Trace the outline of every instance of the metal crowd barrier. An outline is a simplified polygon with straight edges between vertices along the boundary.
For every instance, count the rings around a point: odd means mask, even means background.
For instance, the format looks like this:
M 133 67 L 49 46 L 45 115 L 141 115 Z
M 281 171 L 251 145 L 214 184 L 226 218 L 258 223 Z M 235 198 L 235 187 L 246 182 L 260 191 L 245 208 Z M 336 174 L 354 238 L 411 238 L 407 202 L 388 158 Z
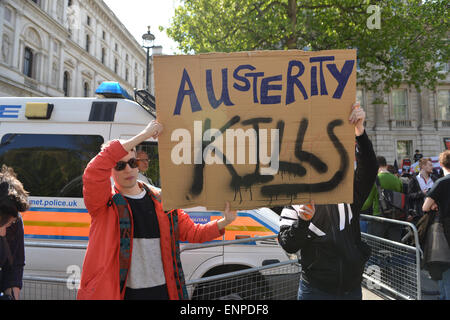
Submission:
M 369 290 L 386 298 L 393 299 L 421 300 L 421 274 L 420 265 L 422 254 L 419 242 L 418 232 L 414 224 L 408 222 L 367 215 L 361 215 L 361 221 L 376 222 L 402 226 L 409 228 L 414 237 L 414 246 L 407 245 L 403 243 L 382 238 L 366 233 L 361 233 L 363 239 L 372 248 L 372 254 L 366 266 L 363 276 L 364 280 L 364 284 Z
M 20 295 L 20 300 L 76 300 L 77 290 L 77 285 L 79 285 L 79 281 L 72 281 L 67 278 L 50 277 L 27 275 L 23 275 L 23 286 Z
M 420 249 L 417 230 L 412 223 L 371 216 L 361 215 L 361 221 L 376 221 L 385 223 L 402 225 L 411 229 L 414 235 L 415 246 L 411 246 L 365 233 L 361 233 L 363 239 L 372 249 L 372 254 L 366 266 L 363 276 L 363 284 L 367 289 L 388 299 L 421 299 L 421 289 L 420 262 L 422 253 Z M 191 299 L 198 300 L 224 299 L 281 300 L 297 299 L 297 295 L 301 269 L 298 260 L 288 260 L 282 262 L 259 267 L 246 269 L 193 280 L 187 281 L 186 285 Z M 71 300 L 76 299 L 77 287 L 80 281 L 69 277 L 62 278 L 35 276 L 24 274 L 24 284 L 21 294 L 21 299 L 44 300 L 56 299 L 61 300 Z M 210 247 L 276 239 L 277 235 L 220 242 L 215 242 L 203 244 L 193 244 L 184 246 L 181 251 L 193 250 Z M 52 244 L 41 242 L 26 242 L 25 246 L 62 248 L 69 249 L 83 249 L 87 245 L 57 244 Z
M 298 260 L 289 260 L 264 266 L 245 269 L 216 275 L 188 281 L 185 283 L 191 300 L 294 300 L 297 298 L 301 267 Z M 203 244 L 193 244 L 187 245 L 182 248 L 181 252 L 198 249 L 247 243 L 252 242 L 277 239 L 277 235 L 265 236 L 219 242 L 215 242 Z
M 186 282 L 187 289 L 190 294 L 190 299 L 195 300 L 295 300 L 297 297 L 301 268 L 299 264 L 296 260 L 290 260 L 269 265 L 241 270 L 198 279 Z

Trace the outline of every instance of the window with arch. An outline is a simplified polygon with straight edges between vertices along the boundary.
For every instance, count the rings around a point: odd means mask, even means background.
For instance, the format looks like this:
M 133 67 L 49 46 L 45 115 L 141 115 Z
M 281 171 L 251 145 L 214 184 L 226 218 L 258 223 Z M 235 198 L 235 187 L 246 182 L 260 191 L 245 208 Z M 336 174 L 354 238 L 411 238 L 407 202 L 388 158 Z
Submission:
M 90 95 L 90 89 L 89 84 L 86 80 L 83 85 L 83 89 L 84 97 L 89 97 Z
M 67 97 L 69 96 L 69 92 L 70 76 L 68 71 L 65 71 L 63 77 L 63 86 L 64 96 Z
M 24 53 L 23 72 L 25 75 L 31 78 L 33 75 L 33 62 L 34 54 L 32 49 L 28 47 L 25 47 Z

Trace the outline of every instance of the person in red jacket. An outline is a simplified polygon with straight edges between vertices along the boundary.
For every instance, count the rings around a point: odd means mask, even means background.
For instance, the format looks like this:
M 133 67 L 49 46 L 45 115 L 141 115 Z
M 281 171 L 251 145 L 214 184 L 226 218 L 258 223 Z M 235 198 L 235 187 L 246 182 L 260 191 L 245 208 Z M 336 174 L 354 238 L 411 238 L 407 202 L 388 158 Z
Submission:
M 91 160 L 84 171 L 83 180 L 83 194 L 86 207 L 91 217 L 91 223 L 88 246 L 84 260 L 80 286 L 76 299 L 188 299 L 180 257 L 179 241 L 198 242 L 210 241 L 224 234 L 224 228 L 236 218 L 237 212 L 231 210 L 227 201 L 223 218 L 206 224 L 195 224 L 185 212 L 179 209 L 165 212 L 162 206 L 160 190 L 137 181 L 138 170 L 135 147 L 139 144 L 152 137 L 156 138 L 162 131 L 163 127 L 159 122 L 152 120 L 144 130 L 134 137 L 125 141 L 114 140 L 103 146 L 99 154 Z M 115 185 L 111 186 L 111 175 Z

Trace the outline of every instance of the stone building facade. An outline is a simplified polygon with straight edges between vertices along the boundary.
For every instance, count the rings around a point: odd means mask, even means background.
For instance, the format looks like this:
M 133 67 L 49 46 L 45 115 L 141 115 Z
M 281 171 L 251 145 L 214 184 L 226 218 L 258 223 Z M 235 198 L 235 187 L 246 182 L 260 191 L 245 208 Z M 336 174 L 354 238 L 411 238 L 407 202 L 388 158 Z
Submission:
M 0 0 L 0 96 L 71 96 L 75 97 L 92 96 L 100 83 L 104 81 L 118 81 L 131 93 L 134 88 L 145 88 L 146 52 L 102 0 Z
M 373 143 L 376 153 L 385 157 L 389 164 L 393 164 L 396 159 L 400 168 L 403 158 L 413 159 L 414 151 L 418 150 L 426 157 L 438 156 L 444 150 L 449 148 L 444 141 L 450 141 L 450 78 L 448 64 L 443 68 L 447 78 L 440 82 L 434 91 L 424 88 L 419 91 L 412 87 L 404 85 L 392 90 L 389 94 L 376 95 L 363 89 L 357 88 L 357 98 L 362 102 L 367 114 L 366 126 L 367 132 Z M 385 102 L 385 104 L 372 104 L 376 98 Z

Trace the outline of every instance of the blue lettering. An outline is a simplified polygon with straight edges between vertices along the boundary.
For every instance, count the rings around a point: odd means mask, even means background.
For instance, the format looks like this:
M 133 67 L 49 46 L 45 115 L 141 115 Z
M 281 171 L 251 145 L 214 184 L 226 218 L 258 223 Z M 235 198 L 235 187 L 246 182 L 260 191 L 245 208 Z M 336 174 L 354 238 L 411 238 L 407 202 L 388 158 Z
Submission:
M 256 72 L 254 73 L 246 73 L 245 76 L 248 77 L 253 77 L 253 99 L 254 103 L 258 103 L 257 90 L 257 78 L 260 77 L 264 76 L 264 72 Z
M 306 91 L 302 83 L 298 78 L 305 72 L 305 68 L 302 62 L 297 60 L 291 60 L 288 65 L 287 78 L 286 105 L 290 104 L 295 102 L 294 85 L 300 90 L 305 100 L 309 99 L 308 98 Z M 292 70 L 295 66 L 299 69 L 296 75 L 292 75 Z
M 185 96 L 188 95 L 190 99 L 191 106 L 192 112 L 195 112 L 203 110 L 202 109 L 199 102 L 189 76 L 186 70 L 187 69 L 184 69 L 177 97 L 176 104 L 174 112 L 174 115 L 179 115 L 181 111 L 181 109 L 184 99 Z M 187 83 L 188 88 L 186 91 L 185 87 Z
M 336 64 L 328 64 L 327 67 L 333 76 L 338 82 L 338 86 L 335 91 L 333 95 L 333 98 L 338 99 L 340 99 L 342 95 L 347 83 L 349 78 L 352 73 L 355 62 L 354 60 L 346 60 L 343 67 L 341 71 L 338 71 Z
M 333 56 L 325 56 L 321 57 L 314 57 L 310 58 L 310 62 L 312 63 L 315 62 L 319 62 L 320 64 L 320 94 L 323 95 L 328 95 L 325 79 L 323 72 L 323 62 L 326 61 L 334 61 L 335 57 Z
M 248 79 L 239 75 L 238 72 L 242 70 L 248 69 L 252 71 L 255 70 L 255 67 L 251 65 L 240 65 L 240 66 L 236 68 L 233 74 L 233 76 L 235 79 L 244 83 L 245 84 L 241 86 L 236 83 L 232 84 L 234 88 L 240 91 L 248 91 L 250 88 L 250 83 Z
M 312 66 L 311 69 L 311 96 L 315 96 L 318 95 L 317 77 L 317 68 L 316 66 Z
M 21 109 L 21 105 L 0 105 L 0 118 L 18 118 L 19 112 L 20 107 Z
M 261 104 L 279 104 L 281 101 L 281 95 L 269 96 L 268 93 L 269 90 L 277 90 L 281 91 L 282 90 L 282 86 L 281 84 L 277 85 L 269 85 L 270 82 L 275 81 L 281 81 L 282 79 L 282 75 L 277 75 L 279 76 L 268 77 L 263 79 L 261 83 Z
M 215 109 L 219 107 L 223 103 L 228 106 L 235 105 L 231 101 L 229 96 L 228 87 L 228 68 L 224 68 L 222 71 L 222 90 L 221 97 L 218 101 L 215 96 L 212 78 L 212 69 L 206 69 L 206 89 L 208 97 L 209 102 L 212 108 Z

